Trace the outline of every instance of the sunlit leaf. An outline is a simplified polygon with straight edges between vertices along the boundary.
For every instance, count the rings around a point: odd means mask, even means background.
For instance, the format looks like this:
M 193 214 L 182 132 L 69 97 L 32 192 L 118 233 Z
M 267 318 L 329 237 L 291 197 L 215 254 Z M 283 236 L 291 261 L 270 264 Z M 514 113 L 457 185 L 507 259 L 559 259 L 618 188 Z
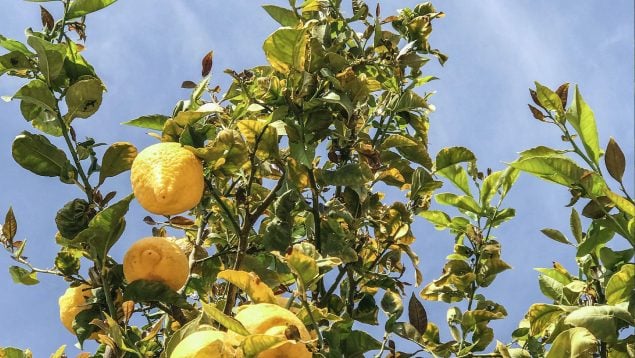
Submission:
M 217 274 L 218 279 L 226 280 L 245 292 L 255 303 L 277 303 L 272 289 L 263 282 L 260 279 L 255 273 L 250 273 L 248 272 L 228 269 L 220 272 Z
M 150 129 L 161 131 L 163 128 L 165 123 L 169 118 L 168 116 L 156 114 L 152 115 L 143 116 L 136 118 L 126 122 L 121 123 L 121 124 L 133 126 Z
M 443 149 L 437 153 L 435 161 L 435 170 L 438 171 L 455 164 L 464 162 L 468 162 L 476 160 L 475 156 L 469 149 L 462 147 L 449 147 Z
M 299 21 L 295 14 L 292 10 L 274 5 L 264 5 L 263 7 L 266 12 L 275 20 L 283 26 L 295 26 Z
M 566 119 L 573 126 L 580 137 L 586 152 L 594 163 L 598 165 L 601 152 L 598 135 L 597 127 L 593 111 L 584 100 L 579 91 L 578 86 L 576 86 L 573 101 L 567 112 Z
M 570 313 L 565 319 L 565 323 L 578 327 L 584 327 L 596 337 L 599 339 L 614 342 L 618 336 L 618 329 L 635 324 L 635 323 L 627 310 L 614 306 L 603 305 L 601 306 L 584 306 Z
M 609 279 L 605 290 L 606 302 L 611 305 L 615 305 L 629 300 L 632 292 L 635 288 L 635 264 L 630 263 L 622 265 L 618 272 L 614 273 Z
M 251 333 L 237 320 L 230 316 L 226 315 L 220 310 L 213 305 L 202 302 L 203 312 L 227 329 L 241 335 L 247 336 Z
M 9 268 L 9 272 L 14 282 L 14 283 L 18 283 L 26 285 L 34 285 L 39 283 L 39 280 L 37 278 L 37 273 L 33 271 L 29 271 L 21 267 L 16 266 L 12 266 Z
M 274 69 L 285 74 L 290 72 L 291 70 L 302 71 L 305 65 L 307 53 L 307 44 L 308 38 L 304 29 L 280 28 L 267 38 L 264 43 L 263 48 L 266 57 L 268 61 Z
M 241 347 L 246 357 L 256 357 L 259 353 L 271 348 L 279 344 L 287 341 L 285 338 L 277 336 L 273 336 L 261 334 L 256 334 L 245 337 L 241 344 Z
M 102 9 L 112 4 L 118 0 L 75 0 L 70 3 L 67 14 L 67 18 L 77 18 Z

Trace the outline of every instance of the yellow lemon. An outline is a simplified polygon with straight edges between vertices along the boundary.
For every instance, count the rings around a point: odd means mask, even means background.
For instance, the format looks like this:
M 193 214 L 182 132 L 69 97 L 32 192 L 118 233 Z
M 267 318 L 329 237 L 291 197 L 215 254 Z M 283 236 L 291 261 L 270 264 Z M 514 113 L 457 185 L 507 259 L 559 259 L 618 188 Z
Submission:
M 197 157 L 178 143 L 172 142 L 165 142 L 152 145 L 139 152 L 131 167 L 131 184 L 135 196 L 142 207 L 152 213 L 162 215 L 172 215 L 181 213 L 194 207 L 202 198 L 204 187 L 203 166 Z
M 311 358 L 312 354 L 301 341 L 307 341 L 311 340 L 310 334 L 300 319 L 293 313 L 286 309 L 275 304 L 265 303 L 248 305 L 242 307 L 235 317 L 252 334 L 262 334 L 280 337 L 286 339 L 294 339 L 299 340 L 295 343 L 290 341 L 275 346 L 260 353 L 257 358 Z
M 179 342 L 170 356 L 170 358 L 206 358 L 210 357 L 221 358 L 233 358 L 237 356 L 236 351 L 231 344 L 231 340 L 227 335 L 227 333 L 215 330 L 205 330 L 192 333 Z
M 92 297 L 91 286 L 84 284 L 83 285 L 68 288 L 63 295 L 59 298 L 60 318 L 62 323 L 71 333 L 75 334 L 73 327 L 73 322 L 77 314 L 84 310 L 90 308 L 90 305 L 86 303 L 86 299 Z
M 161 282 L 176 291 L 184 285 L 189 275 L 189 260 L 177 244 L 163 237 L 148 237 L 137 241 L 129 248 L 124 257 L 123 264 L 124 276 L 129 283 L 140 279 Z

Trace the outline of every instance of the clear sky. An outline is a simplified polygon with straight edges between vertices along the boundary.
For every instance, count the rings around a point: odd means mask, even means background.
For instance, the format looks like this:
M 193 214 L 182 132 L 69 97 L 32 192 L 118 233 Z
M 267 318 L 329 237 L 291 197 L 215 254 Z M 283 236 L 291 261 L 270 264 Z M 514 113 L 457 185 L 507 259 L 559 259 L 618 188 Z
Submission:
M 601 2 L 571 0 L 463 1 L 435 1 L 437 8 L 448 15 L 437 22 L 430 42 L 451 57 L 445 66 L 426 65 L 428 73 L 442 78 L 426 87 L 437 92 L 431 100 L 438 109 L 431 117 L 431 154 L 446 146 L 461 145 L 474 151 L 482 168 L 502 169 L 519 151 L 538 145 L 564 146 L 554 129 L 533 119 L 527 108 L 529 88 L 535 79 L 553 88 L 565 81 L 579 84 L 582 93 L 596 114 L 602 149 L 612 135 L 625 152 L 628 161 L 626 185 L 633 193 L 634 123 L 633 0 Z M 197 80 L 200 75 L 200 58 L 211 49 L 215 51 L 213 81 L 227 88 L 228 78 L 221 72 L 228 67 L 238 70 L 265 63 L 260 44 L 277 26 L 260 7 L 260 1 L 189 1 L 121 0 L 109 8 L 89 18 L 86 54 L 108 88 L 100 111 L 88 120 L 77 120 L 75 128 L 80 138 L 91 136 L 102 142 L 131 141 L 141 149 L 155 141 L 142 130 L 118 124 L 141 115 L 155 113 L 170 114 L 175 102 L 189 94 L 179 86 L 183 80 Z M 541 235 L 539 230 L 548 226 L 568 232 L 568 194 L 566 189 L 523 175 L 507 200 L 507 205 L 516 208 L 518 217 L 494 233 L 503 246 L 503 258 L 515 268 L 500 275 L 483 294 L 508 307 L 509 318 L 493 324 L 499 340 L 509 342 L 510 334 L 532 302 L 547 302 L 540 294 L 534 267 L 549 267 L 554 259 L 569 268 L 575 267 L 573 249 L 559 246 Z M 17 165 L 11 157 L 11 142 L 20 131 L 32 129 L 20 116 L 18 103 L 0 103 L 0 215 L 12 205 L 18 220 L 18 239 L 28 239 L 27 254 L 36 266 L 52 266 L 56 248 L 54 214 L 68 200 L 80 196 L 76 188 L 50 178 L 34 176 Z M 46 357 L 62 344 L 72 345 L 74 337 L 59 323 L 57 299 L 68 286 L 56 277 L 40 276 L 41 284 L 29 287 L 13 284 L 6 268 L 13 263 L 5 253 L 0 253 L 0 346 L 31 347 L 36 357 Z M 446 233 L 434 231 L 421 217 L 416 219 L 415 232 L 425 284 L 439 275 L 446 255 L 450 253 L 453 239 Z M 39 3 L 4 0 L 0 14 L 0 35 L 22 40 L 25 27 L 39 28 Z M 140 237 L 149 235 L 149 227 L 141 223 L 145 213 L 133 202 L 125 234 L 111 252 L 120 261 L 127 246 Z M 443 336 L 448 337 L 444 322 L 447 305 L 424 302 L 432 321 L 439 323 Z M 125 196 L 131 191 L 127 175 L 122 175 L 104 188 Z M 3 76 L 0 80 L 0 95 L 13 95 L 19 84 Z M 409 1 L 383 1 L 382 15 L 417 2 Z M 56 3 L 43 3 L 54 15 L 59 14 Z M 69 346 L 69 357 L 79 352 Z M 403 194 L 388 199 L 403 200 Z

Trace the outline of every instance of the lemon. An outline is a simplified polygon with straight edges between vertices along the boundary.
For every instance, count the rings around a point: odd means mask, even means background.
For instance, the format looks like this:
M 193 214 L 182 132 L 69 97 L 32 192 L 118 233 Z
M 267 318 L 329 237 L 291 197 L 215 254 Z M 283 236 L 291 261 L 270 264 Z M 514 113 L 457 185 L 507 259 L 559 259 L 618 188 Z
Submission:
M 205 358 L 209 357 L 222 358 L 233 358 L 237 356 L 237 352 L 230 343 L 231 339 L 228 337 L 227 333 L 215 330 L 205 330 L 192 333 L 179 342 L 170 356 L 170 358 Z
M 93 297 L 90 285 L 83 284 L 79 286 L 68 288 L 63 295 L 59 298 L 60 318 L 62 323 L 71 333 L 75 334 L 73 327 L 73 322 L 77 314 L 84 310 L 90 308 L 90 305 L 86 303 L 86 299 Z
M 236 315 L 235 319 L 241 322 L 246 329 L 252 334 L 262 334 L 280 337 L 286 339 L 297 339 L 303 341 L 307 341 L 311 340 L 311 336 L 301 320 L 295 314 L 288 310 L 275 304 L 265 303 L 248 305 L 242 307 Z M 305 343 L 288 341 L 260 353 L 257 358 L 308 358 L 312 357 L 312 353 L 307 349 Z M 289 332 L 299 335 L 299 337 L 288 337 Z
M 172 215 L 181 213 L 194 207 L 202 198 L 204 187 L 203 166 L 197 157 L 178 143 L 172 142 L 165 142 L 152 145 L 139 152 L 131 167 L 131 183 L 134 194 L 141 206 L 148 211 L 160 215 Z
M 175 291 L 181 288 L 187 280 L 189 273 L 189 262 L 188 258 L 177 244 L 163 237 L 148 237 L 137 241 L 130 247 L 124 256 L 123 264 L 124 276 L 129 283 L 138 280 L 160 281 Z

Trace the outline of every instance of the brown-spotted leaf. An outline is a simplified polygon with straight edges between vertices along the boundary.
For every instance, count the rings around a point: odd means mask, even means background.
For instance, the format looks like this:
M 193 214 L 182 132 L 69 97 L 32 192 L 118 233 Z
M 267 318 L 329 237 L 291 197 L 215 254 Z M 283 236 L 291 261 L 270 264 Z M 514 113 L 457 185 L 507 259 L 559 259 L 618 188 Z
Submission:
M 52 15 L 42 6 L 40 6 L 41 16 L 41 20 L 42 24 L 46 29 L 51 30 L 54 28 L 54 19 Z
M 612 137 L 610 139 L 605 152 L 605 164 L 608 171 L 611 176 L 612 177 L 619 182 L 621 182 L 624 174 L 626 164 L 625 157 L 623 152 L 617 143 Z
M 545 121 L 544 119 L 544 115 L 540 110 L 533 106 L 529 104 L 528 105 L 530 110 L 534 118 L 541 121 Z
M 16 221 L 12 207 L 11 206 L 6 214 L 4 223 L 2 227 L 2 232 L 3 234 L 9 242 L 15 237 L 17 230 L 17 221 Z
M 556 91 L 556 93 L 560 98 L 563 107 L 566 107 L 568 94 L 569 83 L 562 83 L 564 84 L 560 85 Z
M 208 75 L 211 71 L 213 64 L 213 51 L 210 51 L 203 57 L 202 62 L 202 76 L 204 77 Z
M 419 333 L 423 335 L 427 329 L 428 321 L 427 314 L 422 304 L 416 297 L 412 292 L 409 302 L 408 307 L 408 314 L 409 322 L 416 328 Z
M 185 226 L 189 226 L 194 225 L 194 221 L 191 219 L 186 217 L 180 216 L 174 216 L 176 217 L 171 217 L 169 221 L 170 221 L 171 224 L 176 225 Z

